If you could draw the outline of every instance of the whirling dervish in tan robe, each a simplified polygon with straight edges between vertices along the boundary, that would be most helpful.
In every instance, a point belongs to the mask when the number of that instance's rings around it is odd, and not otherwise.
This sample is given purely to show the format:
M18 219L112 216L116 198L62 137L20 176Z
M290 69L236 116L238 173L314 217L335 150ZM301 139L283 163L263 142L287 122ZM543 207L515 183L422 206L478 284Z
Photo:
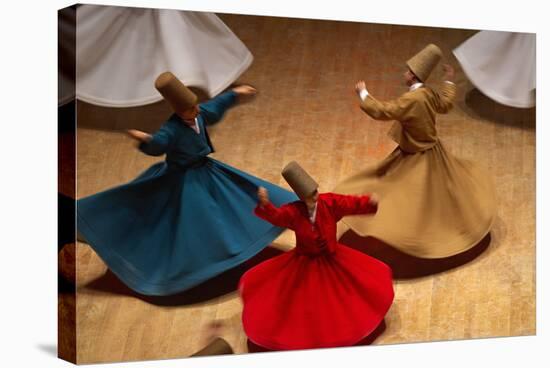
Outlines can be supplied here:
M457 158L449 153L438 136L436 126L436 114L446 114L451 110L457 87L450 81L454 72L450 66L445 66L449 77L438 92L423 84L440 61L442 53L437 46L430 44L407 62L408 71L403 75L410 90L395 100L384 102L377 100L367 90L363 81L357 82L356 89L360 96L362 110L375 120L395 120L389 133L390 137L398 143L398 147L383 161L352 176L337 185L333 192L347 194L374 193L378 195L379 205L376 216L356 216L344 218L339 224L339 235L351 230L361 237L374 237L401 251L413 256L424 258L443 258L464 252L477 244L489 233L496 214L496 202L493 183L487 170L468 160ZM471 139L475 139L474 131Z

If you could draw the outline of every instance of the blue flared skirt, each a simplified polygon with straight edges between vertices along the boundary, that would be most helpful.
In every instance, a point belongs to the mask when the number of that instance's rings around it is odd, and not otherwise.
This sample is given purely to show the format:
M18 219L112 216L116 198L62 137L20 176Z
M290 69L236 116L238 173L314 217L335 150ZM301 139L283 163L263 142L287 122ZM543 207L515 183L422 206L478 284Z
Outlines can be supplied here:
M253 210L257 203L257 188L264 185L269 191L271 201L277 206L297 200L295 194L211 158L205 158L199 163L184 169L163 162L153 165L132 182L77 200L77 230L116 275L129 287L139 293L147 295L168 295L184 291L238 265L257 254L284 230L267 223L254 215Z

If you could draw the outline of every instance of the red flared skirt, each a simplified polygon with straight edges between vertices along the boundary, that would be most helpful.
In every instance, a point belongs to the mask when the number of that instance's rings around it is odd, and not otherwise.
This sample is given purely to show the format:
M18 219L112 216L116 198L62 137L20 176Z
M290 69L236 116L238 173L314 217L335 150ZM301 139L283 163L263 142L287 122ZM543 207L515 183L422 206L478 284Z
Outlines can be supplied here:
M271 350L285 350L350 346L356 344L370 334L380 324L391 305L394 296L391 269L385 264L365 254L342 245L338 245L335 252L316 256L301 255L294 250L264 262L246 272L240 280L239 289L244 304L242 318L244 330L250 340L255 344Z

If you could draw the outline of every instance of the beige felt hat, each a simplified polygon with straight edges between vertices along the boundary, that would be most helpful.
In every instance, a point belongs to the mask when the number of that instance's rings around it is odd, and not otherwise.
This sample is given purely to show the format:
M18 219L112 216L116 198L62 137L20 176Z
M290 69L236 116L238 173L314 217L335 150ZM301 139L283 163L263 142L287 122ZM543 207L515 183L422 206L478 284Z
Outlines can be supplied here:
M170 72L164 72L158 76L155 82L155 87L164 98L171 106L176 113L187 109L197 104L197 96Z
M297 163L294 161L292 161L286 165L282 172L282 175L290 186L298 196L302 200L310 196L317 190L318 186L317 182Z
M406 63L410 70L423 82L427 80L433 70L437 65L442 57L442 52L439 47L433 44L429 44L422 50L407 61Z

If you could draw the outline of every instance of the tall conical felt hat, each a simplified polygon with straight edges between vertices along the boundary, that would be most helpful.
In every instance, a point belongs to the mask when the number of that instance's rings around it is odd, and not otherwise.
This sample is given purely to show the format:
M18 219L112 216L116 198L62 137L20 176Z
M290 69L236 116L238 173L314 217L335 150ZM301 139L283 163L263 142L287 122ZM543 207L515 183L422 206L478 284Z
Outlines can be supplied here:
M298 196L302 200L313 194L317 190L318 186L317 182L297 163L293 161L286 165L282 172L282 175L294 191Z
M414 56L407 61L406 63L409 68L422 82L426 81L435 67L436 67L442 56L442 52L439 47L433 44L429 44L422 50Z
M187 109L193 106L197 103L197 96L190 90L178 79L170 72L164 72L158 76L155 82L155 87L164 98L171 106L176 113Z

